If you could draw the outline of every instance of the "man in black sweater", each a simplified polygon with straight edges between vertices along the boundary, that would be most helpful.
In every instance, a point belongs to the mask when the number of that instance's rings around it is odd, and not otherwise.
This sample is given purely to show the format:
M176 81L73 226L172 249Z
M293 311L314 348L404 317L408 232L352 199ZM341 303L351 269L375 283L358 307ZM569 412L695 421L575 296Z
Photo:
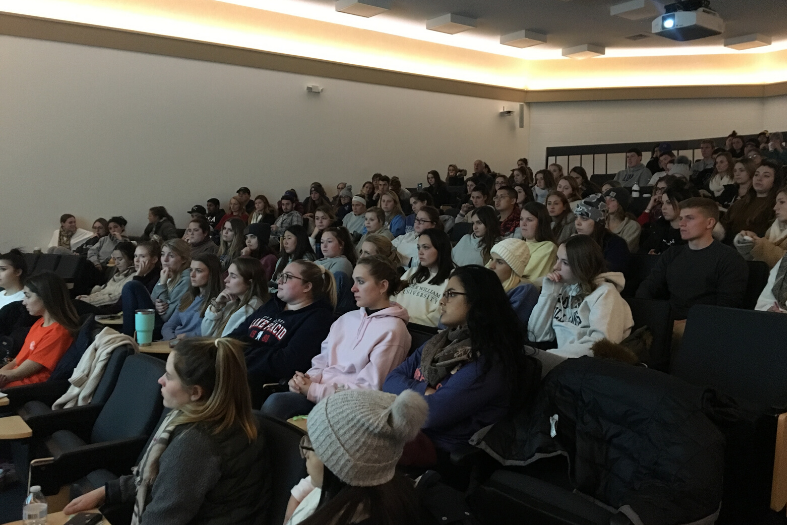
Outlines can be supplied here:
M637 298L654 299L669 299L675 324L676 335L682 335L688 310L693 304L708 304L730 307L739 307L744 297L747 284L748 268L743 258L733 249L713 239L712 232L719 218L718 206L713 200L704 198L690 198L680 203L680 236L687 244L669 247L662 255L648 278L640 284L636 294Z

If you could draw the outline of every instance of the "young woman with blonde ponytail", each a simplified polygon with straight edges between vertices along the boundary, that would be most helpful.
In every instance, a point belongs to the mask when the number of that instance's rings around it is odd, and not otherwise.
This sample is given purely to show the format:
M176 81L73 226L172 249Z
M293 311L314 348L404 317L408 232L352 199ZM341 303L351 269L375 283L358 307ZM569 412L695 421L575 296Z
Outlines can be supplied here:
M150 523L254 524L267 512L270 500L266 451L252 412L242 345L233 339L191 338L181 342L168 357L165 374L159 379L164 406L172 410L161 424L134 473L109 482L104 486L71 501L63 511L68 515L107 504L135 502L131 524Z

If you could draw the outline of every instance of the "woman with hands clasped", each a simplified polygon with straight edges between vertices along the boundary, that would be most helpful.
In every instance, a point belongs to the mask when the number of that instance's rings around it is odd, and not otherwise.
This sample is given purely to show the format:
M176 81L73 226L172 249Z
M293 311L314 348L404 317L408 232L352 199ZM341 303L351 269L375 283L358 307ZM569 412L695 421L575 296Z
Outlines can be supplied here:
M204 314L202 322L202 336L223 337L229 334L239 326L246 318L270 299L267 283L268 283L263 267L259 260L252 258L242 257L237 259L230 265L227 276L224 281L225 287L211 302Z

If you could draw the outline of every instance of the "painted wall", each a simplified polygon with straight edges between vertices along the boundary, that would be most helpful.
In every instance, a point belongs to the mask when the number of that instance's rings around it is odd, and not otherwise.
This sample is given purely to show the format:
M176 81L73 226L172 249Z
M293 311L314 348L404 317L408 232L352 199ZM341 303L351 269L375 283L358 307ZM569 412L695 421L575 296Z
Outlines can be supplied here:
M28 39L0 36L0 206L7 218L0 234L0 248L46 246L63 212L76 214L80 226L88 228L95 217L122 214L129 222L129 234L140 234L145 225L149 206L164 205L184 228L191 206L216 196L226 203L240 185L275 198L292 186L303 199L311 181L322 181L333 195L336 182L349 181L357 190L375 171L399 176L407 187L423 181L429 168L443 172L450 162L472 170L472 161L480 156L497 170L513 166L516 159L528 153L528 124L520 130L517 116L502 117L498 114L505 102L349 82L219 64ZM321 95L306 94L306 85L316 83L325 88Z

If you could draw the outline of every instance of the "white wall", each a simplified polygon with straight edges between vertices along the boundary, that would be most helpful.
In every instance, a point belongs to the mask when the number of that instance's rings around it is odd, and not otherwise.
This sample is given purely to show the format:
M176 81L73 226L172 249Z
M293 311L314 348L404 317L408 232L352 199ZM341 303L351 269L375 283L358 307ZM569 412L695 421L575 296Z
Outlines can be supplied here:
M483 157L492 167L513 167L516 158L527 154L528 128L518 129L516 117L501 118L498 113L505 102L372 85L219 64L28 39L0 36L0 207L5 217L0 236L0 248L46 246L63 212L76 214L80 226L88 228L95 217L121 214L129 220L129 233L139 234L146 224L147 207L164 204L183 228L189 207L215 196L226 202L241 184L275 198L292 186L303 196L313 180L324 182L332 195L339 180L351 182L356 189L376 171L399 176L407 187L423 181L429 168L443 171L452 162L471 169L474 158ZM305 85L316 82L326 88L320 96L306 94Z
M765 99L764 104L764 115L763 128L772 131L783 131L787 130L787 95Z

